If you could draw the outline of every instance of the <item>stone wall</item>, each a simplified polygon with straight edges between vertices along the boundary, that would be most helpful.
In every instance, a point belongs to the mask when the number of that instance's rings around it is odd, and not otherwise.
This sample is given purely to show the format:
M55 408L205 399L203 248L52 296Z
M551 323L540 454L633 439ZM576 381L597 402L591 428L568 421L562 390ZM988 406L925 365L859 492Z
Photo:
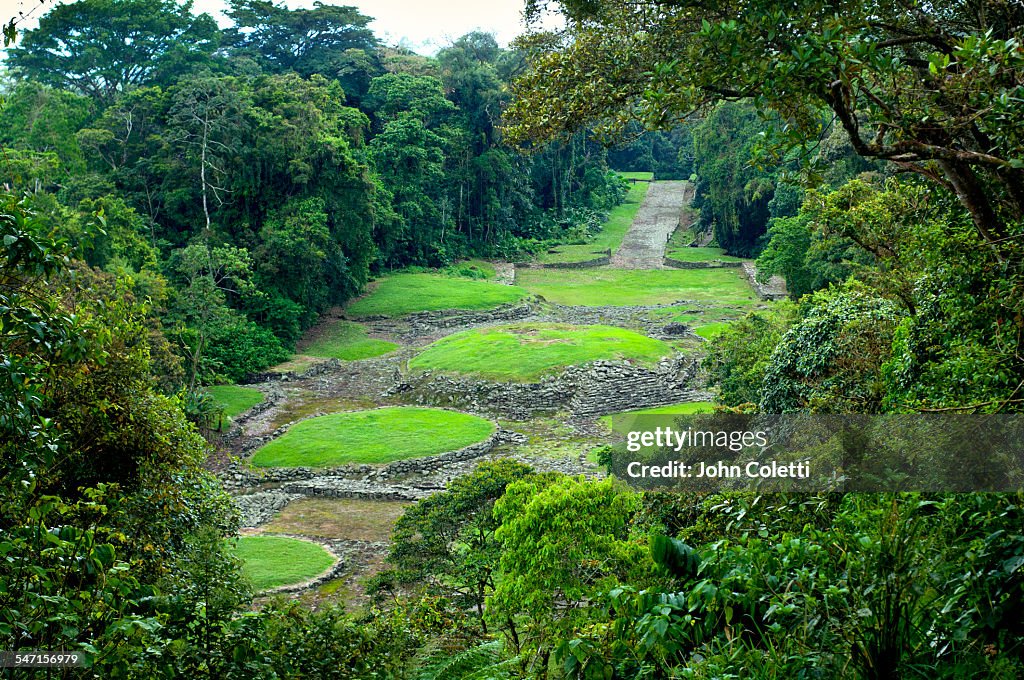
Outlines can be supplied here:
M492 435L482 442L457 450L436 455L402 460L379 466L363 465L346 465L325 469L302 467L251 468L242 462L233 462L221 476L222 485L229 490L238 490L252 488L267 484L285 483L284 488L288 488L287 483L318 480L353 481L384 480L411 474L429 474L453 463L475 459L487 454L500 444L510 442L521 443L525 438L517 433L498 428ZM280 428L270 435L255 438L244 446L244 451L251 451L282 435L293 423ZM345 489L360 488L341 485Z
M743 262L742 264L745 276L759 297L765 300L778 300L785 299L788 295L786 288L784 279L777 275L773 275L767 283L760 283L757 279L757 272L756 268L752 262Z
M284 394L279 387L274 386L265 391L265 399L248 410L238 415L231 419L231 428L219 438L222 443L228 443L238 439L242 434L243 430L242 426L247 422L256 416L274 407L284 399Z
M610 264L611 258L611 250L607 249L601 256L587 260L576 262L557 262L543 263L539 264L540 268L553 269L582 269L602 266Z
M673 403L702 400L704 394L691 387L699 368L699 362L694 360L659 366L662 370L647 372L632 366L603 362L594 366L580 383L568 406L571 413L577 416L596 416Z
M250 374L240 381L240 384L249 384L290 381L305 379L318 376L336 369L341 365L341 360L333 358L316 364L304 371L300 372L289 371L285 372L269 372Z
M421 488L409 485L386 484L359 480L350 480L324 476L286 484L280 488L283 492L302 496L392 501L415 501L423 498L441 489L433 488Z
M399 321L411 327L426 326L433 328L448 328L462 326L469 326L519 320L530 316L536 312L537 304L533 299L526 299L487 310L465 310L455 309L427 311L410 313L399 318L377 315L359 316L352 319L361 322L386 322Z
M526 301L501 306L491 310L447 310L420 312L407 315L403 319L412 331L421 330L430 330L447 328L470 327L480 325L517 321L529 318L537 312L537 304L533 301Z
M623 361L600 361L580 366L572 366L556 377L546 377L535 383L501 383L435 374L427 372L409 377L392 392L418 404L470 409L524 420L537 412L549 412L566 408L574 415L600 415L705 398L705 392L696 389L699 360L679 355L650 367Z
M241 514L241 527L256 527L270 521L274 515L292 501L302 496L297 494L287 493L277 489L272 490L257 491L253 493L233 496L234 503Z
M663 264L668 267L680 269L695 269L718 268L740 268L744 264L740 261L723 261L719 260L696 262L692 262L677 260L667 256L663 258Z

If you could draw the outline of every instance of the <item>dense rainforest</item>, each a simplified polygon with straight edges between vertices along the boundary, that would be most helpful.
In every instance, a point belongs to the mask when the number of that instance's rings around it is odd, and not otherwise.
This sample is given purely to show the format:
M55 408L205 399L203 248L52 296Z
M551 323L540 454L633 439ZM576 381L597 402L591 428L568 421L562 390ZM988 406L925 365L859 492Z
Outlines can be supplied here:
M0 467L0 650L77 650L85 667L58 671L68 677L367 678L1014 678L1024 676L1024 493L658 493L633 491L619 481L541 472L511 459L485 463L408 508L396 523L386 569L373 580L374 605L357 611L255 596L226 540L238 532L238 509L206 466L212 401L203 386L245 377L286 359L305 330L388 271L454 267L466 257L524 260L556 243L587 243L628 189L609 167L695 182L696 232L786 280L790 298L736 320L710 343L704 364L720 408L749 413L1020 413L1024 404L1024 9L1013 1L909 2L574 0L526 3L527 18L558 10L566 28L528 33L507 51L486 34L470 33L430 58L383 46L355 8L321 4L295 10L264 0L230 0L229 29L173 0L81 0L52 8L30 32L8 27L0 134Z
M497 123L508 96L506 85L523 56L500 48L489 34L468 34L431 59L384 48L366 26L370 18L343 6L291 11L265 2L236 2L229 11L234 26L222 32L208 15L194 16L189 5L157 2L81 2L55 8L9 52L10 81L2 118L7 190L23 196L25 208L48 219L91 268L130 283L136 296L150 300L152 322L160 326L181 366L161 365L161 375L190 388L222 377L237 379L277 362L321 313L360 292L372 273L410 265L439 266L473 255L511 258L540 248L543 242L589 222L620 201L625 189L609 175L604 148L581 135L527 157L501 145Z

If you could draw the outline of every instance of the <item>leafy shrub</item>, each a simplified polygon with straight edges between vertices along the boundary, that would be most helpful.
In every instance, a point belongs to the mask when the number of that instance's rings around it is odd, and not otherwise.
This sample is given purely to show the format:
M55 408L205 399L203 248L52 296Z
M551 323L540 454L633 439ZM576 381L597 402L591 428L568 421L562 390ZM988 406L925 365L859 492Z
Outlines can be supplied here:
M218 368L221 373L232 381L240 381L247 375L264 370L268 367L287 360L290 354L271 331L249 321L241 320L235 324L220 328L211 336L208 357Z
M766 311L755 311L732 323L712 339L705 365L720 388L718 399L723 404L734 407L744 404L757 404L761 402L765 376L772 353L786 331L797 321L797 307L789 303L780 303Z
M767 413L783 413L806 409L828 412L869 413L879 411L883 399L882 366L890 356L894 331L901 315L894 303L852 285L814 294L803 302L801 309L802 319L786 332L772 353L764 372L760 408Z
M1014 611L1021 601L1024 538L1019 534L1022 495L969 494L928 497L913 494L773 495L740 494L707 498L704 526L684 533L700 552L701 564L695 573L690 565L656 589L621 586L608 590L600 600L610 625L590 627L566 646L573 652L565 667L606 677L612 671L620 677L768 677L869 679L913 676L1013 678L1020 674L1024 632ZM662 540L660 547L673 563L691 564L689 547Z

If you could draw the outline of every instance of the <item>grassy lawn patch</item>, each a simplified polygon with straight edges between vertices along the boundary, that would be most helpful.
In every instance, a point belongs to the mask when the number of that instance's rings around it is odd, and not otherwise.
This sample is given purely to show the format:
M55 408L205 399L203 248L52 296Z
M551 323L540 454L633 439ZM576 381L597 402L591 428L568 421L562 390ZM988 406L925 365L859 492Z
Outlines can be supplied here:
M601 267L582 270L527 269L517 272L517 281L523 288L552 302L565 305L645 305L662 304L685 300L723 305L749 305L756 302L757 297L739 270L730 268L682 270L621 270Z
M238 415L250 409L264 400L264 394L257 389L233 385L219 385L206 388L216 402L223 407L225 417L230 418Z
M314 357L303 355L295 355L290 359L267 370L273 373L285 373L292 372L298 374L302 373L322 361Z
M603 441L603 437L592 432L585 433L581 432L566 422L563 414L552 416L534 416L528 420L506 421L498 421L501 426L527 436L526 444L507 445L501 448L508 455L520 455L531 460L541 459L578 461L581 454Z
M632 359L650 363L673 352L668 344L625 329L603 326L577 326L565 324L514 324L469 330L445 337L429 346L409 362L410 370L431 370L472 375L497 380L527 382L554 372L565 366L603 359Z
M728 322L717 322L700 326L693 330L697 335L708 340L712 339L729 327L730 323Z
M496 268L489 262L478 259L470 259L472 260L461 261L448 266L441 270L445 274L453 276L460 276L473 279L493 279L496 275Z
M543 253L538 260L543 263L581 262L595 259L609 249L614 253L618 249L625 234L629 230L637 211L645 197L649 186L648 182L638 182L630 186L624 202L610 211L608 218L592 242L582 245L561 245L556 247L557 253ZM625 176L642 176L649 179L652 173L619 173Z
M529 294L520 287L505 285L488 281L426 273L400 273L381 279L370 293L352 303L345 311L354 317L375 315L398 316L415 312L450 309L486 309L517 301Z
M546 252L539 255L537 261L544 264L567 263L575 263L591 261L603 257L607 257L607 247L603 248L591 243L579 245L557 245L550 252Z
M308 541L278 536L247 536L238 539L235 548L236 555L243 561L243 573L250 578L257 590L261 590L304 582L324 572L334 564L335 558L320 545Z
M358 323L339 320L329 326L316 338L299 352L300 355L347 360L355 360L373 357L388 353L399 347L395 343L369 337L365 328Z
M709 262L713 261L732 262L739 262L744 259L725 254L725 250L721 248L709 247L680 247L678 248L670 248L667 254L670 258L681 261L688 262Z
M673 404L657 407L642 409L611 415L601 416L600 421L610 428L612 427L612 418L619 419L624 417L637 416L660 415L690 415L698 413L712 413L714 405L710 402L685 402L683 403Z
M654 173L645 171L631 172L624 172L616 171L616 173L625 179L649 180L653 180Z
M666 248L668 252L684 248L688 248L696 237L693 227L679 228L671 235Z
M270 428L275 429L289 423L312 416L317 413L331 413L363 410L376 408L376 402L370 398L359 399L339 397L324 397L311 390L293 389L288 392L287 399L280 403L269 424Z
M493 423L475 416L441 409L410 407L394 407L362 411L337 413L305 420L291 427L288 432L259 449L252 458L252 465L259 467L289 467L296 466L321 467L355 463L382 463L451 451L485 440L494 430Z
M268 532L375 542L389 541L395 523L411 504L406 502L323 498L306 498L289 503L264 529Z

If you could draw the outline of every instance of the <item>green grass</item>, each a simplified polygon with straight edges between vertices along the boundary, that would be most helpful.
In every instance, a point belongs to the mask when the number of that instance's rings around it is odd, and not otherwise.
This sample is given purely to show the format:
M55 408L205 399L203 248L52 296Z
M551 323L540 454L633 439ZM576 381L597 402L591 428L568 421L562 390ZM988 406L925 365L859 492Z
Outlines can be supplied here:
M713 411L714 404L710 402L685 402L683 403L673 404L657 407L642 409L610 415L600 417L600 421L610 428L612 427L612 418L618 419L624 416L671 415L689 415L697 413L709 413Z
M624 172L616 171L616 173L625 179L653 180L654 172Z
M219 385L206 388L217 403L221 405L224 410L224 417L231 418L238 415L250 409L264 400L264 394L257 389L233 385Z
M607 247L602 248L592 243L580 245L556 245L551 252L546 252L539 255L537 261L544 264L578 263L585 262L608 256Z
M683 229L679 227L671 236L667 245L667 250L671 251L689 247L695 237L695 233L692 226Z
M318 359L310 356L300 355L295 355L287 361L272 367L268 370L273 373L284 373L291 372L299 374L319 363Z
M697 327L694 331L697 335L707 340L710 340L721 333L730 326L730 322L717 322L707 324Z
M235 553L243 562L243 573L250 579L257 590L265 590L280 586L301 583L321 574L334 564L335 558L321 546L310 541L276 536L246 536L238 539L235 548Z
M366 329L360 324L348 321L338 320L325 329L322 334L299 352L300 355L348 360L355 360L373 357L388 353L398 347L395 343L368 337Z
M702 312L696 313L689 312L689 307L677 307L673 306L651 310L648 313L648 318L665 323L683 323L690 324L695 321L703 319Z
M552 302L565 305L648 305L669 303L682 300L735 306L753 304L757 297L739 270L728 268L684 270L621 270L605 268L594 268L582 270L555 270L538 268L523 270L517 273L517 281L523 288Z
M522 288L487 281L425 273L400 273L381 279L369 294L353 302L345 311L355 317L376 315L399 316L415 312L450 309L486 309L517 301L528 295Z
M726 255L724 249L712 247L682 247L678 248L670 248L667 254L670 258L680 261L689 262L710 262L714 261L731 262L741 262L744 258Z
M395 501L308 497L291 502L278 513L270 523L264 525L263 530L271 533L375 542L389 542L395 524L409 506L409 502Z
M472 415L439 409L412 407L393 407L362 411L337 413L305 420L296 424L283 435L258 450L252 458L252 465L259 467L324 467L353 463L384 463L456 450L486 439L495 429L491 422Z
M456 276L463 276L474 279L493 279L496 275L496 269L492 264L486 261L478 259L470 259L472 260L461 261L446 267L441 271L449 275Z
M557 371L563 367L603 359L633 359L650 363L673 352L668 344L625 329L603 326L577 326L565 324L513 324L465 331L448 336L432 344L409 362L411 370L429 370L472 375L494 380L527 382Z
M625 234L629 230L638 209L645 197L650 184L645 182L638 182L630 186L624 202L610 211L608 218L594 240L584 245L565 245L556 247L558 252L542 254L538 260L543 263L555 263L580 262L595 259L609 249L614 253L618 249ZM644 176L649 179L652 173L619 173L625 176Z
M714 404L710 402L686 402L630 411L625 413L633 415L660 415L664 414L675 415L688 415L698 413L707 413L712 411Z

